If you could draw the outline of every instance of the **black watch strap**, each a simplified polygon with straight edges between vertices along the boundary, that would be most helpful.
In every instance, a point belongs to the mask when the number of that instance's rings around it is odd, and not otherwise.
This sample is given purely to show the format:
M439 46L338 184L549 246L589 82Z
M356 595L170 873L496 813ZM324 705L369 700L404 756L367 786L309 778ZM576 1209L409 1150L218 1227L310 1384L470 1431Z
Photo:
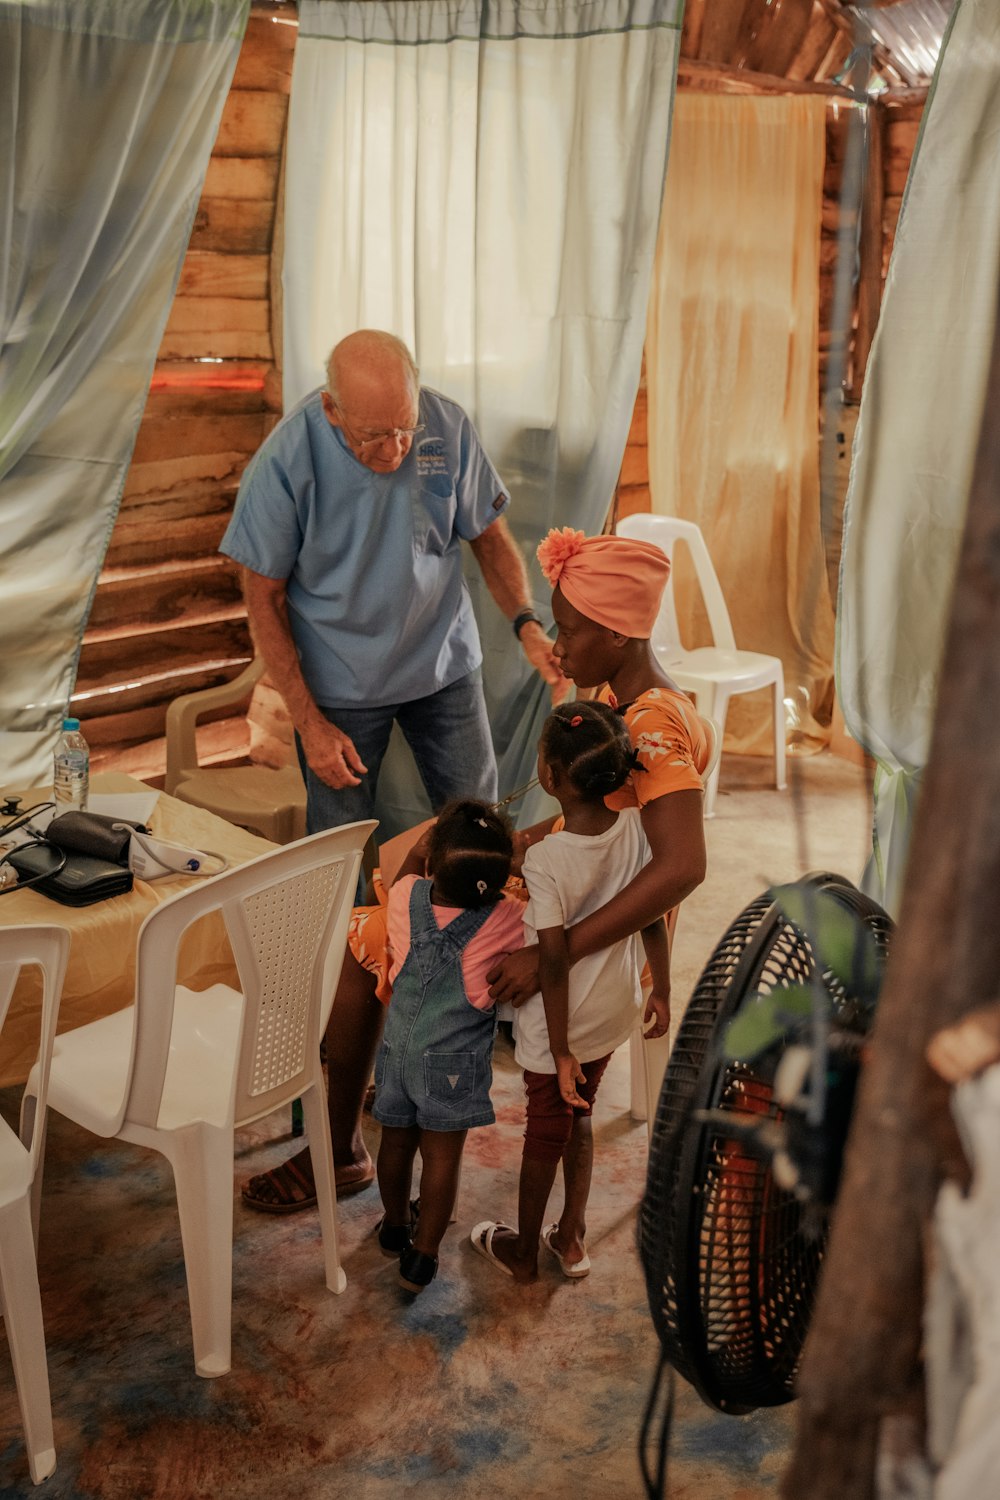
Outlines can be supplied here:
M531 621L543 627L543 622L531 607L522 610L516 615L512 623L514 634L520 640L521 633L525 625Z

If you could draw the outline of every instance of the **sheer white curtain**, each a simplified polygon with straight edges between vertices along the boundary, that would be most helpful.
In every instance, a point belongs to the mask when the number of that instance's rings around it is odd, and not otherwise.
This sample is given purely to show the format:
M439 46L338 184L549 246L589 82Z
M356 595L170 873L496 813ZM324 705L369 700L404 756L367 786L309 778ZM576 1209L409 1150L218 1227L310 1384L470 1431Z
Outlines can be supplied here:
M547 611L549 594L534 561L534 546L551 524L601 529L621 463L639 377L646 302L666 157L679 37L681 0L389 0L376 6L344 0L301 0L287 142L284 289L286 406L320 383L330 347L361 325L390 328L413 347L425 382L463 403L512 493L509 522L529 561L538 607ZM468 576L483 636L486 687L505 792L530 775L543 696L473 568ZM415 815L410 784L394 809L390 792L379 810L390 831Z
M942 52L908 182L862 397L845 517L837 640L837 683L846 725L877 760L874 847L865 887L893 912L898 907L916 797L929 749L940 661L981 420L996 308L1000 251L1000 13L993 0L959 0Z
M79 647L91 599L116 513L149 381L249 10L249 0L40 0L33 4L0 4L0 663L0 786L48 779L50 752L72 690Z

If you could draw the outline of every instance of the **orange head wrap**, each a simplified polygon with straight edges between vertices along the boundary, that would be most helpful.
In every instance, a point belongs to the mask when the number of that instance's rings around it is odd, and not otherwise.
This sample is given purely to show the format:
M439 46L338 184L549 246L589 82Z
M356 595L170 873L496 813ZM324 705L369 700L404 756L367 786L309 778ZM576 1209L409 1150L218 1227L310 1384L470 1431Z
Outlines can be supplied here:
M671 566L665 553L654 544L617 536L588 536L569 527L551 530L536 551L544 575L582 615L616 632L634 638L647 639L651 636Z

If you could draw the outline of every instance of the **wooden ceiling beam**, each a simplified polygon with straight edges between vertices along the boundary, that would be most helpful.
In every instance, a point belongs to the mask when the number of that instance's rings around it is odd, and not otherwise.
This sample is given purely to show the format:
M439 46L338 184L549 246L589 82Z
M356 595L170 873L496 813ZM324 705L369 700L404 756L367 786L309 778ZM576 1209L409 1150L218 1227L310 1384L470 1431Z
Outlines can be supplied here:
M699 58L708 61L719 61L730 62L746 29L746 13L753 0L729 0L725 3L715 0L707 8L701 31Z
M681 58L678 67L678 84L709 91L750 94L817 94L839 100L855 101L852 91L834 83L797 80L755 72L728 64L714 63L696 59Z
M836 31L834 24L827 15L820 0L814 0L808 29L800 47L788 66L786 75L790 80L803 81L813 78L817 68L827 53Z
M680 55L684 57L697 58L700 52L701 40L708 0L686 0L681 34Z
M743 63L750 69L775 76L786 76L792 60L798 55L812 24L812 6L799 0L770 0L760 21L756 35L748 48Z

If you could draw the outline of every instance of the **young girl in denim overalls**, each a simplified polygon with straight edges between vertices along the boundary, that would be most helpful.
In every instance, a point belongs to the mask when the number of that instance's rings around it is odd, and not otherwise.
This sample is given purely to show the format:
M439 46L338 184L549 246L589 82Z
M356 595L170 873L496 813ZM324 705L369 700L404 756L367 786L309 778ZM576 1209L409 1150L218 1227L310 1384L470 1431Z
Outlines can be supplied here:
M522 943L522 904L503 899L503 888L511 869L513 846L509 822L483 802L466 801L450 804L407 858L389 894L388 921L392 958L393 992L375 1070L376 1091L373 1114L383 1127L376 1169L386 1214L379 1229L379 1243L386 1255L400 1255L400 1283L410 1292L419 1293L436 1275L439 1247L453 1210L467 1130L495 1122L490 1096L496 1015L485 978L500 956ZM413 1161L418 1148L422 1158L419 1219L412 1225L410 1198ZM417 876L426 859L427 879Z

